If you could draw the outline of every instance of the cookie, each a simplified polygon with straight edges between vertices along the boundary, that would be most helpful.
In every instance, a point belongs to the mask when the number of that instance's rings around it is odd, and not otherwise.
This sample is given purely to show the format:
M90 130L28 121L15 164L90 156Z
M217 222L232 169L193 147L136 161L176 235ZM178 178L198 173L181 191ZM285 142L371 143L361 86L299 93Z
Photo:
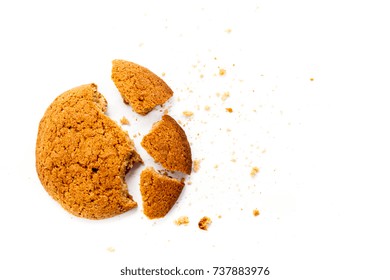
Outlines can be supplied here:
M155 161L159 163L165 168L171 171L179 171L187 174L191 174L192 163L191 149L186 135L184 131L174 119L168 115L163 115L161 120L155 123L149 133L145 135L141 142L142 147L152 156Z
M143 211L146 216L151 219L160 218L164 217L171 209L177 200L181 193L183 189L185 184L173 178L157 173L152 167L148 167L142 171L140 179L140 189L142 197L143 203Z
M104 114L107 107L107 103L103 95L98 92L96 84L87 84L72 89L58 96L48 108L40 122L38 132L36 144L36 167L39 178L46 191L68 211L76 216L91 219L101 219L111 217L125 212L137 206L128 192L125 180L125 176L135 163L143 161L135 149L132 141L127 134L112 120Z
M122 97L125 103L130 105L137 114L145 115L158 105L161 105L167 101L173 94L173 92L169 86L159 77L148 69L135 63L123 60L113 60L112 65L112 75L111 77Z

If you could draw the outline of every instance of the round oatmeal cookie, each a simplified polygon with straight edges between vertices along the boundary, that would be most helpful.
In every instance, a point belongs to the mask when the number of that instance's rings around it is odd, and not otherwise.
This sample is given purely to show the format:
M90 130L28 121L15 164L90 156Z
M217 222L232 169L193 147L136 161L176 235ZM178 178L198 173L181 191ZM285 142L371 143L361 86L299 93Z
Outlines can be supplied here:
M68 211L76 216L91 219L101 219L111 217L125 212L137 206L128 192L125 177L126 173L132 168L133 164L142 161L135 149L132 141L127 134L112 120L104 114L107 107L107 103L103 95L98 92L96 84L87 84L72 89L58 96L48 108L40 122L38 132L36 146L36 167L39 178L46 191Z

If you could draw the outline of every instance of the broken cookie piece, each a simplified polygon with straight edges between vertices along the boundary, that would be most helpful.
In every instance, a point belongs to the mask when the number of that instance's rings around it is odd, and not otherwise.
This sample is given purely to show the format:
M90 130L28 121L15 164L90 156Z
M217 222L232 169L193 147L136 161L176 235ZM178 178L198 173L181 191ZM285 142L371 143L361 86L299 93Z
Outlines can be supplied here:
M150 112L153 108L166 102L173 94L173 92L169 86L159 77L148 69L135 63L119 59L117 60L113 60L112 65L112 75L111 77L122 97L125 103L129 104L137 114L145 115Z
M112 120L104 114L107 108L107 103L103 95L98 92L96 84L87 84L69 90L57 97L47 109L39 125L36 146L36 169L41 183L50 196L60 203L63 208L76 216L91 219L101 219L111 217L125 212L137 206L128 192L125 180L125 176L135 163L143 161L134 148L134 144L127 134Z
M161 120L155 123L150 131L142 140L141 144L145 149L153 158L157 162L158 162L165 168L171 171L179 171L187 174L191 174L192 164L192 160L191 149L186 135L184 131L174 119L168 115L163 115Z
M142 171L140 181L140 189L142 197L143 203L143 211L146 216L151 219L160 218L164 217L171 209L177 200L181 193L183 189L185 184L173 178L157 173L152 167L148 167Z

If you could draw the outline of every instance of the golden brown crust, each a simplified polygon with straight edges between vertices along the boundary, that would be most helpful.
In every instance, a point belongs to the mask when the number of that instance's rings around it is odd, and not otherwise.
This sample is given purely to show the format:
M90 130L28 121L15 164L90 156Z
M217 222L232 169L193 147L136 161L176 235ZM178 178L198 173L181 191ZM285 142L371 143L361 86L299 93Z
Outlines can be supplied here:
M125 103L130 104L134 111L141 115L145 115L149 112L156 106L165 103L173 94L173 92L169 86L159 77L148 69L135 63L123 60L113 60L112 65L112 79L120 93Z
M141 144L145 149L153 158L157 162L161 163L164 168L173 171L179 171L187 174L191 174L192 164L192 160L191 149L185 133L178 123L174 119L168 115L163 115L161 120L154 124L151 130L142 140Z
M108 218L127 211L137 206L137 204L128 193L124 177L134 163L142 161L128 135L113 121L103 113L106 109L107 103L104 97L97 90L97 85L89 84L74 88L58 96L48 108L40 122L36 145L36 167L38 175L46 191L68 211L77 216L92 219Z
M140 189L142 197L143 203L143 210L145 215L150 219L161 218L165 216L168 213L175 203L180 195L183 189L185 184L177 180L161 174L157 173L152 167L148 167L142 171L141 175L140 184Z

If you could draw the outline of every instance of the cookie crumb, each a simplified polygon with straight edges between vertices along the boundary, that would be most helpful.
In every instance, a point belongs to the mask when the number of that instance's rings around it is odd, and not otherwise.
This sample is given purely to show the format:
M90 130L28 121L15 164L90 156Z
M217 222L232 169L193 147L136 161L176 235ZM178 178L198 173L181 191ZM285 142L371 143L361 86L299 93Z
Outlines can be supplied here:
M310 81L314 81L314 80L313 76L311 79L310 77Z
M260 215L260 211L258 209L254 209L253 212L254 217L255 216L259 216Z
M120 119L121 124L124 125L129 125L130 123L128 119L124 116Z
M228 28L224 31L227 33L231 33L232 31L232 29L230 28Z
M208 228L211 223L212 222L210 218L206 216L205 216L199 221L198 225L201 230L208 230Z
M189 117L193 116L194 113L190 111L183 111L183 115L187 117Z
M255 166L256 167L252 167L252 169L250 173L250 174L253 178L259 171L259 168Z
M193 163L193 171L196 172L199 170L200 166L200 161L202 160L194 160Z
M220 76L224 76L226 74L226 70L221 68L219 70L219 74Z
M226 108L226 111L230 113L234 112L233 111L233 109L231 108Z
M179 217L179 218L175 220L175 224L179 226L182 225L188 225L189 223L189 218L186 216L183 216Z
M214 167L214 169L218 169L219 165L217 164L215 164Z
M165 77L166 75L165 71L164 73L163 71L161 74L162 77Z
M230 98L230 93L228 92L224 92L222 96L221 97L222 101L225 101L229 96Z
M209 111L210 110L210 106L206 105L204 108L205 111Z

